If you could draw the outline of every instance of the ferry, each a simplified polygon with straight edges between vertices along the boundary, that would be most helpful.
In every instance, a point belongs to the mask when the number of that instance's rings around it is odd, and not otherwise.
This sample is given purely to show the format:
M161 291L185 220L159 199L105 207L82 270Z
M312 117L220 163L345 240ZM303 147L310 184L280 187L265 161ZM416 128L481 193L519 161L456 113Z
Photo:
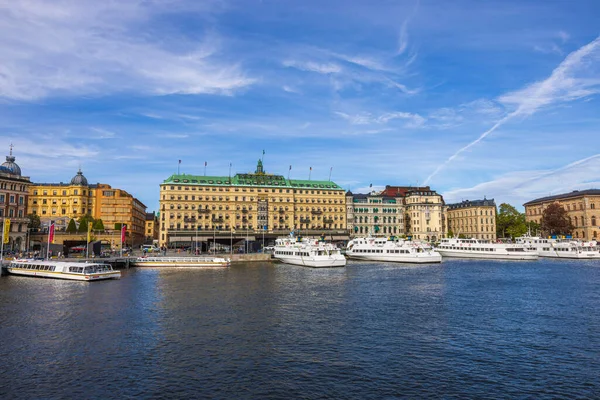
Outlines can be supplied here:
M345 254L350 258L361 260L370 261L398 262L405 263L438 263L442 261L442 256L436 250L425 244L418 242L406 241L406 240L393 237L388 238L384 237L362 237L353 239L348 243Z
M600 248L596 241L586 241L582 242L574 240L564 240L548 239L539 237L523 236L516 239L517 243L524 245L528 250L538 252L540 257L578 259L600 259Z
M142 267L230 267L230 259L219 257L171 257L163 256L161 257L139 257L131 262L131 266Z
M444 257L453 257L483 259L516 260L538 260L538 252L529 250L522 244L510 244L499 242L493 242L488 240L474 239L446 238L441 240L440 244L435 249Z
M331 267L344 267L346 264L346 258L341 253L340 249L330 243L323 242L315 239L288 237L277 239L274 247L273 256L276 259L284 263L303 266L316 268Z
M111 279L119 279L121 276L121 271L113 269L111 265L102 263L89 263L48 261L28 259L12 260L7 269L9 274L27 276L49 278L84 281L91 281Z

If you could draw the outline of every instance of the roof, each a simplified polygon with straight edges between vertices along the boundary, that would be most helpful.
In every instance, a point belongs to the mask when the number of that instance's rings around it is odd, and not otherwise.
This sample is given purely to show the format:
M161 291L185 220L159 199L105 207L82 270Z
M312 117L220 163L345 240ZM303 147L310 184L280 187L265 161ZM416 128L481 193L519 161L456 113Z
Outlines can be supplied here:
M495 207L496 205L494 199L485 199L485 198L482 200L465 200L459 203L448 204L448 208L450 209L467 208L472 207L491 206Z
M600 195L600 189L588 189L586 190L575 190L571 192L557 195L544 197L540 198L524 203L524 206L540 203L548 202L558 200L581 197L588 195Z
M287 187L288 188L299 188L333 190L343 190L340 186L331 181L303 180L286 179L281 175L258 173L259 174L250 173L246 174L237 174L232 177L224 176L202 176L186 174L175 174L164 180L162 184L179 184L209 186L259 186L277 188Z
M415 191L431 191L429 186L420 187L404 186L394 186L386 185L386 187L381 193L382 196L397 197L405 197L408 192Z

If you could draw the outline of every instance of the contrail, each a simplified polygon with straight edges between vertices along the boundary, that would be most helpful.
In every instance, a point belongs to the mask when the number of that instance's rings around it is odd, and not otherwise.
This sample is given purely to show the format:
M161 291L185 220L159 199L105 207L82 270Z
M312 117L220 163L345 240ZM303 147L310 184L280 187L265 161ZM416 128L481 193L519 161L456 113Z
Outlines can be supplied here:
M582 83L583 87L576 87L575 79L568 76L572 68L579 66L583 58L596 50L600 47L600 36L586 45L571 53L555 68L550 76L543 81L535 83L518 92L512 96L518 105L516 110L508 114L496 123L488 130L482 134L475 140L457 151L443 163L436 168L433 173L426 178L423 184L427 185L431 179L463 152L478 143L501 126L515 117L532 115L540 108L553 102L560 99L567 101L577 99L593 93L593 90L586 90L585 83ZM588 86L594 86L594 81L587 83ZM569 89L574 89L574 93L569 91Z

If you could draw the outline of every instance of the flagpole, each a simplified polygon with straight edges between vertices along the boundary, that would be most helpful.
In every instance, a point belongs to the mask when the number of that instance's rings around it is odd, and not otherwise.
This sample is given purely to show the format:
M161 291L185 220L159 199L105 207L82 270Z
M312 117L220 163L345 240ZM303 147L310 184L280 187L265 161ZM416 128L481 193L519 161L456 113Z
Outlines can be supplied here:
M331 177L332 169L334 167L330 167L330 172L328 181L331 181Z
M229 180L231 180L231 170L232 164L230 161L229 172Z
M207 163L205 160L204 172L204 176L206 176L206 171Z
M52 226L52 224L51 223L48 231L47 246L47 251L46 258L48 261L49 257L49 251L50 237L50 233Z
M292 166L290 165L288 173L288 181L290 177L290 171L291 173Z
M313 167L310 167L309 176L309 180L311 180L312 168Z
M120 255L122 258L123 254L123 224L121 224L120 238L121 242L120 251Z
M178 161L178 166L177 173L179 176L180 172L180 168L181 160Z

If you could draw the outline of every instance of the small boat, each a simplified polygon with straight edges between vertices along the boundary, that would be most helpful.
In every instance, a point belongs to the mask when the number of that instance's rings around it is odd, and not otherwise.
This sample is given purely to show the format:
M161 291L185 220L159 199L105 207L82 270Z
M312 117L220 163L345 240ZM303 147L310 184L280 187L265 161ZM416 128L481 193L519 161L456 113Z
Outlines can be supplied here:
M435 249L444 257L472 258L477 259L523 260L536 260L539 258L537 251L531 251L521 244L510 244L479 239L446 238L441 240L440 244Z
M219 257L166 257L139 257L131 262L131 266L142 267L226 267L230 266L230 259Z
M438 263L442 261L442 256L427 244L409 241L393 237L388 238L384 237L366 237L352 239L348 244L346 250L346 255L350 258L367 261L399 262L404 263Z
M119 279L121 276L121 271L113 269L111 265L102 263L86 263L72 262L48 261L29 259L19 259L11 261L7 269L9 274L27 276L49 278L84 281L91 281L111 279Z
M332 244L314 239L289 237L277 239L274 249L273 257L284 263L303 266L316 268L333 267L342 267L346 265L346 259L341 253L340 249Z

